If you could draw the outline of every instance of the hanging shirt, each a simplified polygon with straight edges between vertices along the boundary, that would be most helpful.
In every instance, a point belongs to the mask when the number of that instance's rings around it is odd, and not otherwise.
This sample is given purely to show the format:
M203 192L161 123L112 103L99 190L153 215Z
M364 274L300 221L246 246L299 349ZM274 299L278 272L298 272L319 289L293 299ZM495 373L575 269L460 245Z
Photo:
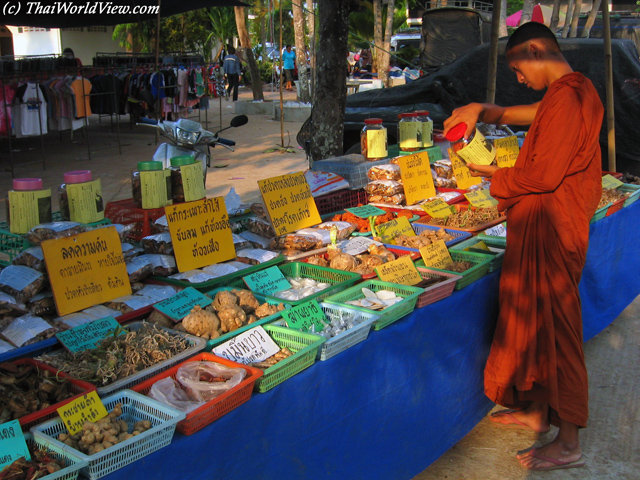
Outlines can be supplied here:
M90 116L92 114L90 106L89 95L92 88L91 82L87 79L78 76L76 79L72 81L70 86L75 96L75 105L76 109L75 116L77 118L82 118L86 116Z
M47 118L47 102L43 87L35 83L28 82L28 83L18 88L14 101L13 113L14 117L14 125L16 137L23 137L44 134L48 133Z

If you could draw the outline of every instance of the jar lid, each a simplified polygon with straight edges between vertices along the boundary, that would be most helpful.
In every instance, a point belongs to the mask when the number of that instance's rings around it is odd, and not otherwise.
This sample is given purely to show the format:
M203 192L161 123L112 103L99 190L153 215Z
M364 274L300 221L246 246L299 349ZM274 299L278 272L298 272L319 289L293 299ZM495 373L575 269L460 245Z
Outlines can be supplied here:
M20 178L18 179L13 179L13 189L19 191L26 191L39 190L43 188L43 182L41 178Z
M154 171L161 170L163 169L163 165L161 161L145 161L141 162L136 163L139 171Z
M170 160L171 166L178 166L189 165L195 162L195 158L191 156L185 155L187 156L180 156L172 157Z
M382 124L383 122L384 121L380 118L369 118L364 120L364 123L368 125L375 124Z
M90 170L79 170L77 171L73 171L64 173L64 180L66 184L82 183L92 181L92 175Z
M459 123L449 130L445 136L447 140L452 141L456 141L462 139L467 128L467 125L464 123Z
M419 116L427 116L429 115L429 111L425 110L420 110L422 111L416 111L415 113Z
M407 113L402 113L398 115L398 118L405 118L416 117L418 116L417 112L405 112Z

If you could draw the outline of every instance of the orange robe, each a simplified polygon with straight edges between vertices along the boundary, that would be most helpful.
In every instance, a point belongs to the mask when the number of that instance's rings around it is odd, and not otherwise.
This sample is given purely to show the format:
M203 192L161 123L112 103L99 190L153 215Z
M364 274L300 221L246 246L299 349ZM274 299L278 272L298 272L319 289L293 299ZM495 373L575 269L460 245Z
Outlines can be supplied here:
M588 416L588 382L583 350L581 307L578 287L587 252L590 220L601 198L601 154L598 140L603 116L602 104L592 83L580 73L571 73L553 82L544 96L514 167L498 169L492 178L491 193L499 202L500 211L507 209L507 244L500 282L500 312L489 357L485 369L485 393L493 402L512 408L523 408L531 401L549 402L553 424L559 418L584 427Z

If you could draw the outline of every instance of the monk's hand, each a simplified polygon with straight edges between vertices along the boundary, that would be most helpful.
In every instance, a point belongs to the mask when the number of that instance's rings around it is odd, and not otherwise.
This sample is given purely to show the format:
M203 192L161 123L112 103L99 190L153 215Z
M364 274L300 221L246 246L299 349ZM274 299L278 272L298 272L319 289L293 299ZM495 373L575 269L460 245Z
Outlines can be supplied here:
M479 121L479 118L483 111L483 105L479 103L472 103L465 106L454 109L451 116L443 122L444 129L443 134L446 135L449 130L460 123L465 123L467 127L464 136L465 140L474 131L476 123Z
M489 178L493 176L494 173L499 167L492 165L481 165L470 163L468 163L467 166L469 168L471 176L478 177L485 177Z

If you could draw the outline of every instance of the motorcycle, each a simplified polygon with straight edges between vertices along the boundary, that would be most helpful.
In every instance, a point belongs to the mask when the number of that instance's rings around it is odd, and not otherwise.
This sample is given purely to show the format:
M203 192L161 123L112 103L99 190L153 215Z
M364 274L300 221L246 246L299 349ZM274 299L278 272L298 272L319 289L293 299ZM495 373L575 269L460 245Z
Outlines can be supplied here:
M160 134L170 139L172 143L162 143L157 149L152 160L162 162L165 169L169 167L171 158L181 156L192 156L197 161L202 163L205 176L210 163L210 148L219 145L232 151L237 142L222 138L218 135L227 129L244 125L249 121L246 115L240 115L232 118L229 126L221 129L214 133L203 129L200 123L187 119L180 119L176 122L168 121L159 121L143 117L137 125L152 126L158 129Z

